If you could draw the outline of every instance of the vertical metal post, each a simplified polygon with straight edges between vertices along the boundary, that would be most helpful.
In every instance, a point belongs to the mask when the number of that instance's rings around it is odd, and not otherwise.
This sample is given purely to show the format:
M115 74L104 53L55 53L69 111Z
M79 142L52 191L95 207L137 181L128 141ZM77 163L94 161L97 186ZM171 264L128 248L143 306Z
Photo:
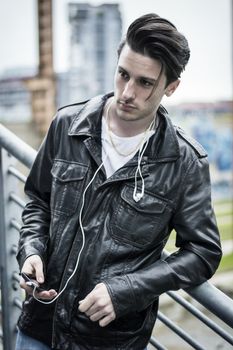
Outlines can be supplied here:
M16 205L9 200L9 195L11 191L17 192L18 185L18 181L8 174L8 168L10 164L13 165L16 161L13 157L8 154L4 149L0 148L0 264L1 286L2 321L3 339L3 346L4 350L12 350L14 349L16 334L16 322L19 316L20 310L15 305L14 299L21 299L22 293L20 288L14 277L14 273L18 274L18 268L15 256L13 252L18 240L18 235L12 226L11 223L12 218L19 216L20 210Z
M11 350L10 341L10 319L9 321L10 314L8 296L8 287L7 289L8 281L6 263L7 258L6 249L6 238L5 215L5 210L4 205L5 201L4 194L3 172L2 149L0 149L0 242L1 240L0 249L0 263L1 285L1 293L2 315L3 341L4 350Z

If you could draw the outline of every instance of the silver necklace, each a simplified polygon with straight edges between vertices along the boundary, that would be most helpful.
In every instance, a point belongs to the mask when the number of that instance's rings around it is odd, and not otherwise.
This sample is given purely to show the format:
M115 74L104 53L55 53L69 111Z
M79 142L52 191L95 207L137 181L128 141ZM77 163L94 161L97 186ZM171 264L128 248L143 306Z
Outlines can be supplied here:
M141 147L144 143L146 139L147 132L153 129L155 123L155 119L153 119L149 126L144 130L142 138L140 140L136 146L127 153L120 152L113 140L111 133L113 133L111 129L110 122L110 117L109 113L112 103L112 101L111 101L108 106L106 110L107 131L112 146L117 153L121 156L126 157L134 153L139 149L141 148Z

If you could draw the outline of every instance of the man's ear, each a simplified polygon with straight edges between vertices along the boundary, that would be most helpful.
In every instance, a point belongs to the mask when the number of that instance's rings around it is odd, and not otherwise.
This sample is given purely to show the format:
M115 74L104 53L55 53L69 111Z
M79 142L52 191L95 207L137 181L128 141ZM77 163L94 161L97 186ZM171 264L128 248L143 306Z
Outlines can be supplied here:
M168 97L172 95L179 85L180 84L180 80L178 78L177 80L171 83L166 87L165 91L165 95Z

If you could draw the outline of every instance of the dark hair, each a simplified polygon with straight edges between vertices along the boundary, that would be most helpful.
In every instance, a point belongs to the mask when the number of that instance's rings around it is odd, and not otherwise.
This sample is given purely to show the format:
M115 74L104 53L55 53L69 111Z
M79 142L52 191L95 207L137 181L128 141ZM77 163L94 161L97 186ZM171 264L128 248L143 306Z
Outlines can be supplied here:
M159 60L164 68L167 81L166 80L166 85L178 79L181 73L185 68L190 56L190 50L186 39L171 22L153 13L142 16L135 20L129 27L125 39L119 44L118 53L119 56L126 42L132 50L138 53L149 56L151 58Z

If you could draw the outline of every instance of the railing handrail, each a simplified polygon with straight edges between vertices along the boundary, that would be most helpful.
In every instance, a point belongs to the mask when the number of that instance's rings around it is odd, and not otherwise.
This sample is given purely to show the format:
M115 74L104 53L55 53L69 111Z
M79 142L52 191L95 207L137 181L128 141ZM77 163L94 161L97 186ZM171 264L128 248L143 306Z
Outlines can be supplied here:
M37 153L35 149L34 149L8 129L0 123L0 145L21 162L27 167L30 168L35 158Z
M233 300L213 285L207 281L196 286L185 289L186 294L187 293L202 305L232 328L233 328ZM163 251L163 256L165 257L169 255L168 251Z
M185 291L201 304L207 308L211 312L217 316L229 326L233 329L233 300L220 290L213 285L207 281L196 287L189 288ZM224 309L224 314L223 312Z

